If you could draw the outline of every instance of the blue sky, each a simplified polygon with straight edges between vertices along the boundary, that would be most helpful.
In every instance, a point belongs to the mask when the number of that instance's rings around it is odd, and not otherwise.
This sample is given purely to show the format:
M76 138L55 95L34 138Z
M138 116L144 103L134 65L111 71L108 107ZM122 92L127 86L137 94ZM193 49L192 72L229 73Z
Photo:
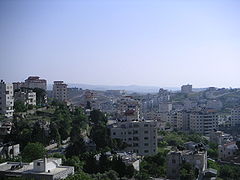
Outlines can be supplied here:
M0 78L8 82L17 81L23 81L28 75L37 75L47 79L50 83L54 80L63 80L69 83L80 83L114 85L151 85L163 87L174 87L189 83L196 87L216 86L221 87L240 87L240 1L236 0L205 0L158 0L154 1L148 0L61 0L44 0L40 1L20 0L0 0Z

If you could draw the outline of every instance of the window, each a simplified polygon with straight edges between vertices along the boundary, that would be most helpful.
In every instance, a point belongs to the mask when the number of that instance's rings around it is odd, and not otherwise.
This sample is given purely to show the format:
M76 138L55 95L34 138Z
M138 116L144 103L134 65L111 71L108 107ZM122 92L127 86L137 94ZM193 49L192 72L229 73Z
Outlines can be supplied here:
M148 131L144 131L145 134L148 134Z
M37 166L40 166L40 162L37 162Z
M116 132L113 132L113 135L116 135Z
M144 143L144 146L148 146L149 144L148 143Z
M174 159L172 159L172 163L175 164L176 162L176 160Z
M144 150L144 153L148 153L150 151L148 150Z
M146 140L150 139L148 137L144 137L145 141Z

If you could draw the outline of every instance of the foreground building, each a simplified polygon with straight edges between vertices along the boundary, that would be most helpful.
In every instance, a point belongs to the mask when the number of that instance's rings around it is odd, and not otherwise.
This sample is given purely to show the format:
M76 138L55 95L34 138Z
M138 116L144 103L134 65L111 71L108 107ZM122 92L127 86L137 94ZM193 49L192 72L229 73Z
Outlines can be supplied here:
M66 84L62 81L54 81L53 88L53 98L60 101L67 101L67 84Z
M6 117L12 117L13 115L14 110L13 108L14 104L14 100L13 85L11 84L7 84L2 80L1 79L0 86L0 114L4 115Z
M210 180L211 177L216 177L217 173L217 171L213 169L207 169L207 152L204 147L200 144L196 144L193 149L189 149L180 151L176 150L177 151L170 151L167 155L167 178L172 179L176 179L176 180L180 179L180 172L181 168L184 163L188 163L192 165L194 171L197 172L197 178L195 179L203 179L208 176Z
M70 175L74 175L74 167L70 166L61 166L62 161L61 158L46 158L42 159L39 159L34 161L30 163L14 162L7 162L0 164L0 177L6 178L9 177L20 177L28 179L41 180L53 180L64 179Z
M144 156L149 155L153 155L157 153L157 122L155 121L128 121L126 122L118 122L115 124L111 125L110 129L111 131L111 138L116 139L120 139L128 145L128 147L124 150L128 151Z

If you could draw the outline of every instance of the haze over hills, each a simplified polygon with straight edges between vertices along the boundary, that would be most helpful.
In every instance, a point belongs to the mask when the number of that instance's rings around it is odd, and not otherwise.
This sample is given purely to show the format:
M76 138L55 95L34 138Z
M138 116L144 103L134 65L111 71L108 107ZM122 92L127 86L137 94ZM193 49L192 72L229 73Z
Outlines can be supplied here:
M170 91L179 91L180 89L180 87L165 87L151 86L133 85L124 86L122 85L101 85L83 84L74 83L70 83L69 82L68 87L75 87L84 89L99 90L103 91L108 90L124 90L128 92L146 93L156 93L158 92L160 88L166 89ZM207 88L193 88L193 91L199 91L204 90ZM48 84L48 90L51 90L52 88L52 84Z

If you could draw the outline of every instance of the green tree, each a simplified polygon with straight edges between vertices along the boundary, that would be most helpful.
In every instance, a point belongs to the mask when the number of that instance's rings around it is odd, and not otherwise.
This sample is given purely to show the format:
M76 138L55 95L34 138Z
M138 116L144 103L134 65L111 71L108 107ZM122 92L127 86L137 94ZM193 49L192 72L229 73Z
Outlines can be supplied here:
M38 88L34 88L33 90L36 94L36 104L40 106L45 104L46 92L44 89Z
M18 100L14 102L14 108L15 112L26 112L27 111L27 107L24 103L24 102Z
M23 161L26 162L30 162L37 159L42 158L43 158L46 152L45 151L44 146L40 143L36 142L38 143L28 143L23 150L21 156L22 154Z
M70 166L74 166L75 170L75 172L80 172L83 168L84 162L80 160L78 156L73 156L70 158L68 158L64 164L65 165Z
M90 112L90 121L95 125L106 125L107 121L107 120L106 116L100 111L98 110L94 110Z

